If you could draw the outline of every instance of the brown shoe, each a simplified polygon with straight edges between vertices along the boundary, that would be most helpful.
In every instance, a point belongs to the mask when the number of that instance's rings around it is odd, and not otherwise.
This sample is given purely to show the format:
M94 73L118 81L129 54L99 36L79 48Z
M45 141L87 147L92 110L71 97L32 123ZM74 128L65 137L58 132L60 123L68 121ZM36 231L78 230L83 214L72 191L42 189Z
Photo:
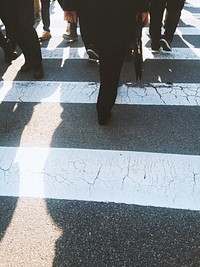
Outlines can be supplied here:
M50 32L46 31L43 32L43 33L39 38L40 41L45 41L51 38L52 36Z

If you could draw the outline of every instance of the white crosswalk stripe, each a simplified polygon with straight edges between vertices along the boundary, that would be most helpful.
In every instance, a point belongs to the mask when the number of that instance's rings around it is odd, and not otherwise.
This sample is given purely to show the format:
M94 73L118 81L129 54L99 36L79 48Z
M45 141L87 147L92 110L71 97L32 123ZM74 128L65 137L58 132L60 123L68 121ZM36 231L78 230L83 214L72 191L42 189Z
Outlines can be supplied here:
M62 103L96 103L99 87L99 82L75 82L31 81L8 81L6 82L0 82L1 89L0 94L0 101L13 102L38 102L55 103L53 102ZM200 106L200 84L195 84L177 83L172 84L154 83L146 85L145 84L141 87L135 85L130 83L119 86L118 94L116 104L137 105L164 105L168 106L172 105L185 106Z
M195 155L188 155L153 153L131 151L60 148L10 147L0 146L0 196L28 196L32 197L89 200L122 202L126 203L186 209L200 209L200 204L198 200L200 193L200 157ZM95 104L97 98L99 82L53 81L16 81L14 71L21 66L24 57L20 56L6 71L0 84L0 103L54 103ZM151 83L140 85L128 82L120 85L116 105L173 106L200 107L200 83ZM173 47L172 53L160 53L153 56L148 45L149 40L148 33L148 28L144 28L144 60L164 61L175 60L200 62L200 48L196 47L185 40L185 36L200 36L200 28L199 13L191 13L185 9L182 16L183 22L187 22L186 27L179 26L175 35L180 37L182 42L187 47ZM52 30L55 34L46 47L42 47L42 53L44 60L61 60L61 68L66 60L86 60L88 57L83 46L79 47L57 47L62 41L61 33L65 24L62 22L56 32L52 22ZM195 6L192 4L186 4L187 9ZM52 20L59 21L54 13ZM41 23L36 30L41 30ZM13 76L13 81L7 78Z
M4 178L1 184L0 193L2 195L26 197L30 197L71 199L91 201L99 201L133 204L200 210L199 196L200 188L200 161L199 156L191 156L149 153L119 151L67 149L61 148L11 148L1 147L0 152L1 164L0 175Z

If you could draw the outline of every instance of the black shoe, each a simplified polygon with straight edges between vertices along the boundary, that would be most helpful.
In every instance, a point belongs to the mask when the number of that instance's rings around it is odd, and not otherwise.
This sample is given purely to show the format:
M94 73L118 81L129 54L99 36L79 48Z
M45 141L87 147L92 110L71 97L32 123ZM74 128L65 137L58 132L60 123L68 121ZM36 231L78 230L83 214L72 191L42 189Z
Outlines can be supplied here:
M151 46L151 52L154 53L158 53L161 46L162 45L158 42L156 42L152 41Z
M44 75L43 68L43 67L41 64L40 66L34 67L33 70L33 77L36 79L42 79Z
M3 46L4 54L5 62L7 63L11 63L12 61L12 52L13 54L12 49L11 42L8 38L4 47Z
M25 62L24 65L22 65L21 69L20 67L20 72L27 72L31 70L32 68L32 64L28 62Z
M70 42L77 41L78 41L78 36L76 32L72 34L73 33L66 33L68 32L65 33L62 35L63 39L64 39Z
M109 120L111 116L111 113L107 113L109 114L103 114L105 115L98 114L98 121L99 125L103 126L106 125Z
M171 50L171 42L163 38L164 39L160 39L160 44L162 47L164 51L166 51L171 52L172 48Z
M99 60L99 55L97 50L95 46L93 45L89 45L89 46L86 51L87 51L88 57L89 55L89 60L94 61Z

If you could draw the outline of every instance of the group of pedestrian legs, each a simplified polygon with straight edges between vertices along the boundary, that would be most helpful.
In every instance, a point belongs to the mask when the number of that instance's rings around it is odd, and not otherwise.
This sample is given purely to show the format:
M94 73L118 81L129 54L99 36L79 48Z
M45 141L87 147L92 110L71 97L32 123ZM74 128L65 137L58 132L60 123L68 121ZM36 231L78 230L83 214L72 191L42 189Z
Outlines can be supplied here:
M145 21L149 11L150 19L149 30L151 41L152 52L158 52L161 47L166 51L171 51L171 45L175 31L177 27L185 1L186 0L89 0L58 0L64 12L64 19L73 26L76 33L77 19L79 20L81 36L87 52L90 57L99 60L100 85L96 108L98 115L98 121L100 125L106 125L111 115L111 112L116 100L120 74L123 63L128 51L130 50L130 45L136 37L136 25L138 14L142 15L142 20ZM43 77L43 72L41 51L39 39L36 31L34 27L34 0L0 0L0 17L6 28L6 34L7 40L3 40L1 36L4 51L6 55L6 47L8 47L9 40L11 40L13 50L16 43L20 47L25 58L25 62L19 71L24 72L33 69L33 74L35 78L39 79ZM41 6L44 28L45 31L50 33L50 25L49 8L50 0L41 0ZM164 12L166 12L164 23L164 33L162 34ZM6 56L5 57L6 61L9 61Z
M26 72L33 69L33 74L34 78L39 79L43 77L43 70L41 50L40 44L36 30L34 27L34 0L0 0L0 17L2 21L5 26L6 32L6 38L10 40L12 48L15 49L16 45L19 46L24 56L25 61L24 65L20 69L21 72Z
M181 15L181 11L186 0L139 0L131 1L99 0L101 1L87 0L83 1L79 0L64 0L64 4L65 16L68 21L76 22L76 16L80 17L79 18L81 35L87 51L90 56L93 55L99 59L100 77L100 85L96 108L98 115L98 121L100 125L106 125L111 115L111 112L116 100L120 74L123 63L128 51L130 51L130 44L136 37L135 33L136 29L136 22L138 13L143 13L143 22L148 11L150 15L150 23L149 28L152 52L158 52L161 47L166 51L171 51L171 43ZM165 20L165 31L162 36L163 16L166 9L167 13Z
M35 8L35 21L37 22L42 21L43 27L43 32L39 35L39 39L41 42L49 40L52 36L50 28L51 21L50 20L50 5L52 1L55 2L55 0L34 0ZM70 42L79 40L78 39L77 28L77 23L72 23L66 22L67 25L66 26L65 32L62 36L64 39ZM57 0L62 10L63 6L63 0Z
M158 52L161 47L162 47L164 51L171 51L171 45L174 35L175 32L181 16L181 12L184 6L185 0L150 0L149 12L150 16L150 21L149 30L151 41L151 47L153 52ZM162 35L162 30L164 27L164 32Z

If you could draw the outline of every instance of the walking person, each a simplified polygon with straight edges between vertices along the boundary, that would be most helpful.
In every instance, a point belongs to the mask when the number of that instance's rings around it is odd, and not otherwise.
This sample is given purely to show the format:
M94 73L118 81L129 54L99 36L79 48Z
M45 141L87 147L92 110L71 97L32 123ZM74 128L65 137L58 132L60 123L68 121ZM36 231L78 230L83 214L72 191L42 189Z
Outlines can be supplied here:
M45 41L50 39L52 36L50 29L50 0L40 0L41 2L41 14L43 26L43 33L39 36L39 40L41 41ZM79 40L78 39L77 30L77 23L71 23L67 22L66 31L63 35L62 37L66 40L70 42ZM58 0L59 5L63 8L63 2L62 0Z
M33 74L34 78L39 79L43 78L43 67L42 60L41 49L37 33L34 27L34 0L0 0L0 15L4 24L5 24L7 28L6 30L8 37L11 41L15 40L17 44L21 49L24 55L25 61L24 65L21 67L20 72L25 72L33 70Z
M170 52L172 50L171 45L174 35L181 16L181 12L184 6L185 0L150 0L150 6L149 10L150 16L150 20L149 31L151 40L151 44L152 52L156 53L157 52L159 51L160 47L162 47L164 51L168 51ZM165 16L164 29L164 33L162 36L163 19L165 11L167 15Z
M66 10L66 19L71 22L76 22L76 14L79 18L81 35L86 48L88 47L91 42L97 48L99 55L100 79L100 87L96 106L98 115L98 123L101 125L106 125L111 115L111 111L115 103L121 69L128 49L130 45L130 42L134 37L136 22L136 16L138 12L144 12L148 10L148 0L108 0L88 0L82 1L64 0L64 10Z
M41 36L39 36L39 40L41 41L45 41L50 39L52 36L50 30L50 0L40 0L41 2L41 14L43 26L43 32Z

